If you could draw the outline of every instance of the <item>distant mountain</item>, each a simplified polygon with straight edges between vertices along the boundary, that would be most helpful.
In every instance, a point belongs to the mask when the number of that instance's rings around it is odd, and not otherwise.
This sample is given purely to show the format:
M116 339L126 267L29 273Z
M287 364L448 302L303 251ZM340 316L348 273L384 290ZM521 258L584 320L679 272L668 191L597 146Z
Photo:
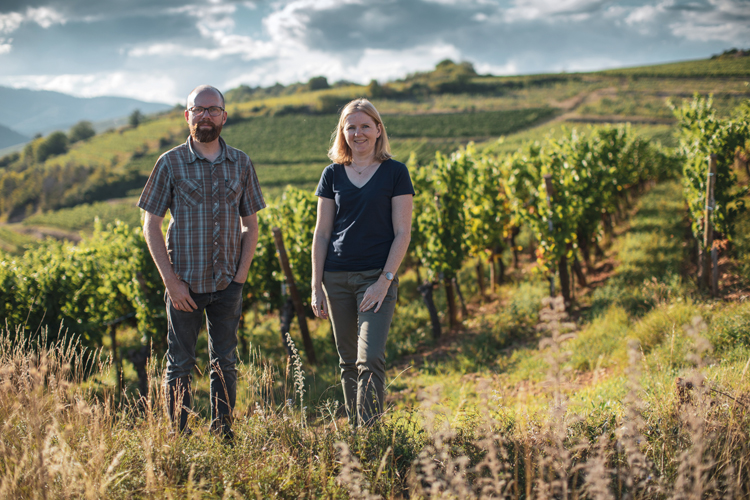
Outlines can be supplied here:
M30 140L30 137L25 136L3 125L0 125L0 149L8 147L27 142Z
M0 86L0 100L4 105L4 109L0 116L0 125L4 125L21 134L32 136L37 133L46 134L55 130L66 130L81 120L96 122L120 118L128 115L137 109L146 114L170 109L172 105L141 101L134 99L118 97L106 97L80 98L57 92L10 88Z

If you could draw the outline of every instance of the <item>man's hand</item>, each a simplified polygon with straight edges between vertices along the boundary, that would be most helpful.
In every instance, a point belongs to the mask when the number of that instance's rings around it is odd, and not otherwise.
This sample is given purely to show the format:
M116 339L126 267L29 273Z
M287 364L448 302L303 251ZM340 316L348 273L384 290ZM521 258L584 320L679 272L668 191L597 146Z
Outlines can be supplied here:
M167 291L173 306L177 310L187 312L191 312L197 308L197 305L190 295L189 286L184 281L176 280L167 285Z
M191 312L197 308L197 306L191 297L188 284L181 280L175 273L170 262L161 228L163 220L163 216L158 216L147 211L145 214L144 227L144 235L147 245L161 276L166 288L171 301L176 310Z

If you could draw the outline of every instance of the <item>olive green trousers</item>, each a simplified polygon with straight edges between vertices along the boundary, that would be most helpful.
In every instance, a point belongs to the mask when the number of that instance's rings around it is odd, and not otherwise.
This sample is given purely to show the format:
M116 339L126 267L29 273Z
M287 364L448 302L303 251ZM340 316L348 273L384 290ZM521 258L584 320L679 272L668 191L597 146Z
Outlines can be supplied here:
M351 425L357 427L373 424L383 413L385 386L385 354L386 342L397 299L398 278L394 279L378 312L374 312L374 307L365 312L359 312L359 306L367 288L376 282L381 275L382 269L375 269L367 271L349 272L344 271L324 272L323 285L327 300L329 314L340 362L341 376L346 411Z

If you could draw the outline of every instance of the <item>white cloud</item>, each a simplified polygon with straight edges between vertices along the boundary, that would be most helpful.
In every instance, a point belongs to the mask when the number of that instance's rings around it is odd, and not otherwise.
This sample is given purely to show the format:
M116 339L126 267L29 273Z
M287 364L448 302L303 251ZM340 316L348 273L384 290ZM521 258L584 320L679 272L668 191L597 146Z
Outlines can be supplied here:
M344 5L361 5L365 2L361 0L293 0L280 9L273 12L263 20L263 24L272 39L280 43L284 43L293 40L302 40L307 30L307 24L309 21L309 17L305 12L312 10L323 11L340 7Z
M2 54L9 53L12 49L12 43L13 39L11 38L0 38L0 54Z
M750 44L750 30L747 26L750 22L750 3L746 0L709 0L713 10L694 11L686 10L681 13L681 18L669 24L672 34L691 40L706 42L711 41L722 41L730 44L745 45Z
M660 14L664 12L663 4L655 6L647 5L633 9L625 18L625 22L630 25L641 23L654 21Z
M564 63L554 65L551 69L551 71L558 72L581 72L596 71L605 69L623 67L624 65L622 61L604 56L599 57L593 57L574 59L567 61Z
M241 84L268 86L278 82L285 84L301 81L306 81L313 76L324 75L331 81L346 80L364 84L373 79L383 82L402 77L409 73L433 69L436 63L446 58L461 60L461 52L452 45L444 44L422 46L400 50L372 49L365 49L361 57L352 63L323 52L301 49L294 52L287 52L279 58L260 65L253 70L233 78L226 83L226 87L234 87Z
M484 63L475 64L475 70L480 74L486 74L501 75L505 76L510 75L515 75L519 73L518 63L514 60L512 60L504 65L499 65Z
M48 7L41 7L37 8L28 8L26 14L26 20L35 22L45 29L55 24L65 24L67 20L63 15L55 10Z
M0 14L0 34L9 34L15 31L20 26L24 19L22 15L16 12L11 12L6 14Z
M576 21L584 20L590 18L590 12L599 8L602 4L604 0L514 0L514 6L505 11L505 20L510 23L518 21L528 21L540 19L547 20L557 17L567 17Z
M113 95L133 98L146 101L167 103L180 101L183 97L178 95L174 81L169 76L152 73L113 72L111 73L44 75L21 75L5 77L0 77L0 84L16 88L28 88L36 90L47 90L60 92L80 97L112 96Z
M743 46L750 42L747 25L729 22L718 25L707 25L694 21L688 21L686 22L678 22L670 24L669 26L673 34L690 40L706 42L713 41L720 41Z
M140 58L166 56L180 56L208 60L216 60L228 56L237 56L246 61L271 57L278 55L278 48L272 42L258 41L246 36L224 34L215 40L216 46L212 47L191 47L174 43L159 43L131 49L127 53L128 57Z

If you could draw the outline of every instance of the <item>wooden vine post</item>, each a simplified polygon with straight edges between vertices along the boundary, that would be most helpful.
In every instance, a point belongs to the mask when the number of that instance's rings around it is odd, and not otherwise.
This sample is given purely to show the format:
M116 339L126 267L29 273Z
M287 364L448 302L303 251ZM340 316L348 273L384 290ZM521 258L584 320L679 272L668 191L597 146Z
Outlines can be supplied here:
M546 200L548 208L552 211L553 210L551 198L551 194L553 188L550 173L543 176L545 184L546 190ZM554 274L549 277L550 297L555 297L555 287ZM551 235L553 232L554 228L551 215L548 221L548 228Z
M308 362L313 365L317 363L313 345L310 336L307 323L303 304L293 276L288 257L285 248L281 231L278 227L273 227L272 231L281 267L285 275L287 287L291 297L298 320Z
M421 285L416 288L422 296L424 302L429 312L431 321L433 339L438 340L441 336L441 327L437 310L433 298L433 290L437 283L436 283L426 281Z
M702 252L702 285L706 290L710 287L712 296L718 296L718 257L717 250L713 244L713 226L711 222L711 217L715 208L715 182L717 167L717 156L713 154L709 156L709 169L707 177L707 183L706 200L704 220L704 238Z

